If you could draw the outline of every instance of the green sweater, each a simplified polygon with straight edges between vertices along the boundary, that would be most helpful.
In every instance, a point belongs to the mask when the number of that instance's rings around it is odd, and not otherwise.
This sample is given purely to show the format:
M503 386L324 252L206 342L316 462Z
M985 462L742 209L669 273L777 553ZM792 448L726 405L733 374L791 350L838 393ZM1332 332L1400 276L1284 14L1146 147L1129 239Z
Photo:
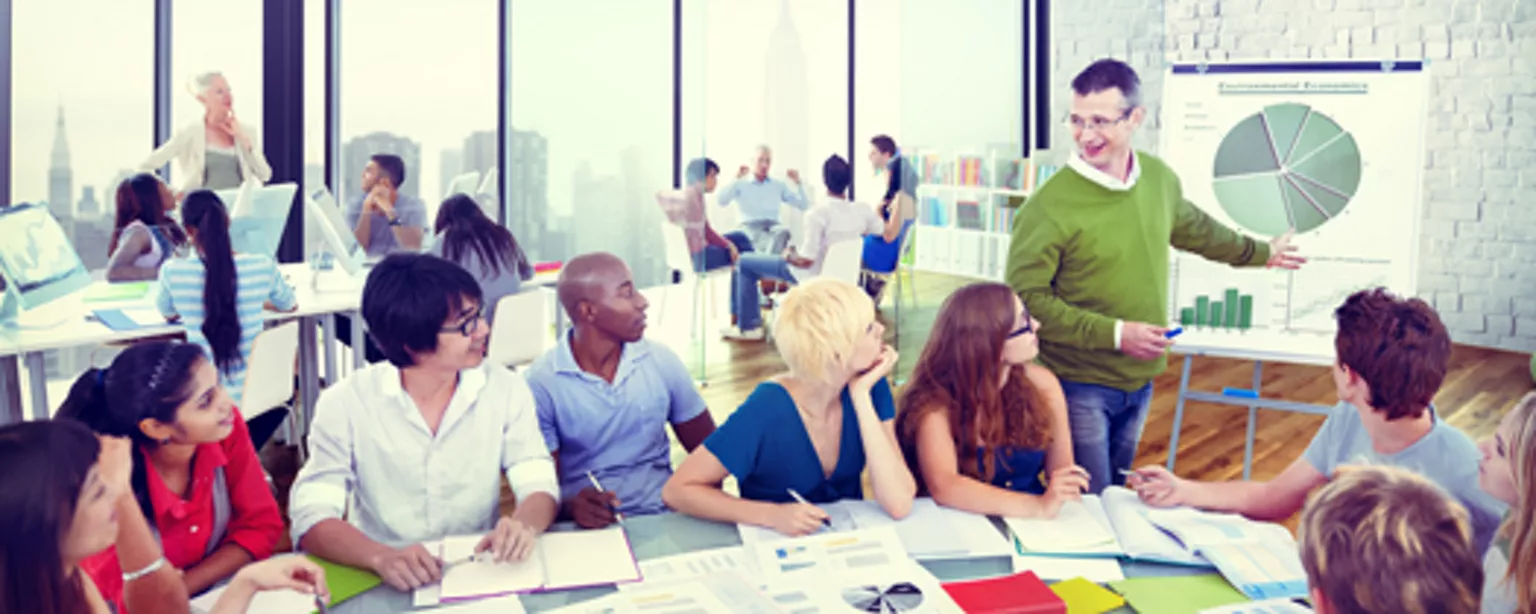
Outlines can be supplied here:
M1167 326L1170 245L1215 261L1241 266L1261 266L1269 260L1269 245L1230 230L1184 198L1178 177L1162 160L1137 151L1141 172L1136 184L1126 191L1111 190L1064 166L1028 199L1014 221L1005 279L1042 325L1039 335L1042 362L1063 380L1101 385L1128 391L1139 389L1167 368L1166 356L1153 361L1143 361L1121 354L1115 344L1115 320Z

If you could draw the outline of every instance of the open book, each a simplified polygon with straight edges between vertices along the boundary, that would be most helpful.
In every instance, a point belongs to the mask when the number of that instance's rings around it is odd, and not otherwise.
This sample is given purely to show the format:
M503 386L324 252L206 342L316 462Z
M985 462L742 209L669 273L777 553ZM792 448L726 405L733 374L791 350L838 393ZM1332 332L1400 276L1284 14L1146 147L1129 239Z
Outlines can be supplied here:
M898 521L892 518L874 501L848 499L818 506L829 514L832 532L843 532L890 526L894 528L906 553L919 560L961 559L991 557L1007 557L1011 555L1008 540L987 517L940 506L930 498L917 498L908 517ZM750 552L757 544L790 539L772 530L750 525L737 525L744 545Z
M440 601L448 602L509 594L567 590L627 582L639 581L641 577L631 545L621 526L614 526L607 529L546 533L540 537L533 553L525 560L513 563L496 563L488 559L452 564L446 569L441 584ZM441 559L450 562L460 561L471 555L483 536L471 535L445 538L441 543Z
M1251 599L1296 598L1308 596L1307 579L1295 541L1288 530L1277 524L1253 521L1236 514L1212 513L1186 508L1150 510L1145 514L1149 521L1176 537L1187 549L1202 555L1213 564L1231 584Z

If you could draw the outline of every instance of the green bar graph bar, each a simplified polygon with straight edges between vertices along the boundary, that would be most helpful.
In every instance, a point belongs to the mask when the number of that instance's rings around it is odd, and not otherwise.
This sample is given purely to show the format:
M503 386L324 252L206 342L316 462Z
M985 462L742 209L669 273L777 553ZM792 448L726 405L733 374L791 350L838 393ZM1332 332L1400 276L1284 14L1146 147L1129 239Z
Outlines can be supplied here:
M1195 323L1199 326L1207 326L1211 325L1210 316L1210 302L1209 297L1203 296L1196 297L1195 314Z
M1223 304L1226 310L1223 320L1226 324L1228 328L1236 327L1239 321L1239 309L1240 293L1238 289L1229 289L1226 290Z
M1238 328L1245 330L1250 329L1252 325L1253 305L1253 296L1249 295L1244 295L1240 297L1240 311L1239 315Z
M1184 326L1193 326L1196 322L1196 308L1182 308L1180 312L1180 323Z
M1214 328L1223 328L1225 322L1223 318L1225 314L1224 306L1221 301L1215 301L1211 303L1210 326Z

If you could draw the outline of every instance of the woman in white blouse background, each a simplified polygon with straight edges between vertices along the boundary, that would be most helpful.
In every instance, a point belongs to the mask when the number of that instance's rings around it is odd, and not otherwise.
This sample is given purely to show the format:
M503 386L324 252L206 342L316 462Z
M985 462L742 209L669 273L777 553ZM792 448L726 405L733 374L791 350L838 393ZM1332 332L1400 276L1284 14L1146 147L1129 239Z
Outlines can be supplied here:
M140 170L150 172L175 158L180 175L177 190L178 201L183 194L199 188L218 190L238 188L243 182L253 179L263 184L270 179L272 171L257 143L257 131L253 126L238 121L232 108L233 100L229 83L219 71L211 71L194 76L191 83L191 91L206 108L201 120L182 127L143 163Z

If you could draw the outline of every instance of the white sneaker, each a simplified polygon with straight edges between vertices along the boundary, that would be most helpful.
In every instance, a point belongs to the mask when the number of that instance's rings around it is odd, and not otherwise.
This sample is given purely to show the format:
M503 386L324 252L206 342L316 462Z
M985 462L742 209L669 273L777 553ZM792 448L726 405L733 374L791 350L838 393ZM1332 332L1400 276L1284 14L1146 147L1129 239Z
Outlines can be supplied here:
M762 341L765 337L764 329L761 327L748 331L741 330L738 326L729 325L722 328L720 332L723 338L727 340L746 341Z

